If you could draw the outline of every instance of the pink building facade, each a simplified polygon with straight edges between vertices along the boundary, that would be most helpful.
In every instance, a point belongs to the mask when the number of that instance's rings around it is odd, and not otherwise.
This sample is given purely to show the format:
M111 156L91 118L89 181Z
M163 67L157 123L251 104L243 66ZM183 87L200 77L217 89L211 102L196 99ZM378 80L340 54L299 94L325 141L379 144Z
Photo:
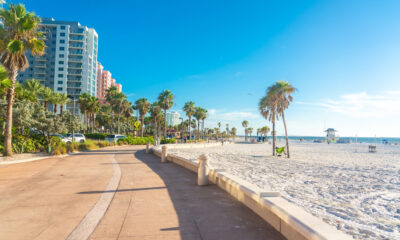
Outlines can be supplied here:
M98 66L97 75L98 75L97 80L98 78L97 87L97 96L101 101L105 101L107 91L111 86L115 86L118 90L120 92L122 92L122 86L121 84L117 84L110 71L104 70L104 67L99 63L98 62Z

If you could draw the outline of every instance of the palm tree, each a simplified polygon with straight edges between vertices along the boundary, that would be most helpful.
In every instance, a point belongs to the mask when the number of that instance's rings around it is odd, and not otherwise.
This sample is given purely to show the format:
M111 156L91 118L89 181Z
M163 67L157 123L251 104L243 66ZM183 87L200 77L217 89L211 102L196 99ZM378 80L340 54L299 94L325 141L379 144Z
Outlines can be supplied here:
M194 102L190 101L184 104L183 110L186 114L186 115L189 119L189 123L191 123L192 119L192 117L194 114L196 110L194 104ZM191 140L191 127L190 125L192 124L187 125L189 126L189 140Z
M47 87L43 87L45 88L42 88L40 92L38 94L41 99L43 102L44 106L44 110L47 111L48 105L48 104L51 100L53 95L53 90Z
M91 96L87 99L86 106L86 110L89 115L88 117L89 125L91 125L91 132L94 132L95 126L96 113L100 110L100 102L96 97L92 96Z
M89 104L89 100L91 96L87 93L84 93L79 96L79 107L82 114L83 112L84 116L84 122L86 126L87 129L88 127L88 116Z
M251 127L247 128L247 131L250 136L251 139L251 135L253 131L253 129L254 128Z
M155 141L158 135L159 137L158 129L158 125L162 117L162 112L161 108L159 104L159 102L155 102L151 105L150 110L151 117L154 119L154 137Z
M162 109L164 109L164 138L166 138L167 132L166 134L167 127L167 123L166 118L167 120L166 114L167 116L167 110L171 108L173 106L174 102L174 96L171 92L170 90L164 90L163 93L162 91L158 97L158 100Z
M201 138L200 137L200 123L202 119L203 121L206 117L207 110L203 108L199 107L195 107L195 111L193 115L196 118L197 122L197 130L198 134L197 139Z
M236 134L237 132L237 130L234 126L231 130L231 134L234 139L235 139Z
M53 110L55 114L57 113L57 109L58 105L60 102L61 94L59 93L55 93L57 92L53 93L53 95L50 101L50 103L52 103L54 107L54 110Z
M289 106L291 101L293 101L293 97L290 95L294 93L295 89L289 82L283 81L277 81L274 85L269 88L268 89L268 93L276 99L276 108L277 112L282 118L282 119L284 126L286 142L287 156L289 159L290 157L289 144L288 138L287 127L284 112Z
M42 90L45 87L38 81L33 79L29 79L22 84L23 89L27 91L29 96L29 100L33 102L38 102L38 98L39 94Z
M0 26L0 63L4 66L8 73L8 77L11 81L11 86L7 91L7 104L6 127L4 139L4 156L12 156L12 119L13 111L12 111L15 95L16 79L19 71L24 70L30 65L25 54L28 50L34 56L44 55L45 45L42 39L42 33L37 29L40 18L25 10L24 4L9 4L8 9L0 8L0 16L2 23Z
M250 123L246 120L245 119L242 123L242 125L245 129L245 140L247 143L247 128L249 124Z
M259 102L259 109L262 116L266 119L272 123L272 155L275 156L276 140L276 133L275 126L277 119L278 121L278 116L276 102L276 97L273 95L267 90L267 92L266 96L262 97Z
M61 115L63 114L63 110L64 106L65 105L70 102L70 99L69 99L67 94L65 93L63 93L59 95L60 112L60 116Z
M148 102L147 98L139 98L135 103L136 109L138 109L141 119L141 137L143 137L144 133L144 119L145 115L149 112L151 103Z
M267 143L268 141L267 135L270 130L271 129L267 126L265 126L261 128L261 133L264 134L265 138L266 136Z

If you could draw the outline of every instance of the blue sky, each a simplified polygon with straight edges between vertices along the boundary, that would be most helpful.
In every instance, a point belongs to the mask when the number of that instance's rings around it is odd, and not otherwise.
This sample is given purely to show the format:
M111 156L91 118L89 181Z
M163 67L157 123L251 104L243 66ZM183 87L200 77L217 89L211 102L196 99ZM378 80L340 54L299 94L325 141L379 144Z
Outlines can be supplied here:
M242 134L241 121L246 119L254 129L269 124L257 111L257 104L268 86L278 80L287 80L299 90L294 95L294 101L287 112L288 129L291 135L322 135L324 127L335 127L341 136L374 136L399 137L400 93L400 1L217 1L213 0L193 1L114 1L70 0L61 4L57 1L24 0L28 9L43 17L52 17L58 20L78 21L83 25L95 28L99 35L99 60L123 86L123 90L132 102L143 96L153 102L163 89L170 89L176 96L175 110L181 110L184 103L190 100L209 110L207 127L215 127L218 121L237 127ZM282 124L278 122L278 133L283 134Z

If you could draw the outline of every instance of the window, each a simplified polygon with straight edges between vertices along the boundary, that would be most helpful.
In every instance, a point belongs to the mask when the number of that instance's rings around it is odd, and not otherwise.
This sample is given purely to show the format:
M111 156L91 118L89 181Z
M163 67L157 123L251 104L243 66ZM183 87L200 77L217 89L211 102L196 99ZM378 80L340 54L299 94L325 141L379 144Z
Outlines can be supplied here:
M64 54L59 54L59 58L64 58Z
M63 81L58 81L58 84L63 84Z
M60 51L64 51L65 49L65 47L60 47L59 49Z
M64 68L63 67L59 67L58 70L60 71L64 71Z
M58 74L59 79L60 78L63 78L63 74Z
M58 91L63 91L63 88L62 87L58 87L57 90Z
M60 26L60 29L65 30L67 28L64 26Z
M64 61L59 61L59 64L64 64Z
M61 39L60 41L60 45L61 44L65 43L65 40Z
M63 32L59 34L61 35L60 36L64 37L65 35L65 33Z

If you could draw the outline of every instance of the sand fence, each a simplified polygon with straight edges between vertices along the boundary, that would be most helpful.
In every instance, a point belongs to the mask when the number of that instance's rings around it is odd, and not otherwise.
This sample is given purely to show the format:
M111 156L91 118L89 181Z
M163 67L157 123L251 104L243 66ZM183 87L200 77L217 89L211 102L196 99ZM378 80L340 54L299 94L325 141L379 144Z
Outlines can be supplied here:
M221 146L223 143L200 143L198 144L174 144L162 145L161 148L153 148L147 147L147 153L151 152L162 159L162 162L172 162L198 174L198 185L202 186L208 184L208 182L215 184L252 210L261 217L289 240L315 239L326 240L333 240L339 239L344 240L353 238L305 211L301 208L293 204L282 198L279 192L269 191L258 187L233 175L228 173L223 169L214 169L208 165L209 160L206 155L199 156L199 164L173 154L168 154L168 149L187 148L200 148Z

